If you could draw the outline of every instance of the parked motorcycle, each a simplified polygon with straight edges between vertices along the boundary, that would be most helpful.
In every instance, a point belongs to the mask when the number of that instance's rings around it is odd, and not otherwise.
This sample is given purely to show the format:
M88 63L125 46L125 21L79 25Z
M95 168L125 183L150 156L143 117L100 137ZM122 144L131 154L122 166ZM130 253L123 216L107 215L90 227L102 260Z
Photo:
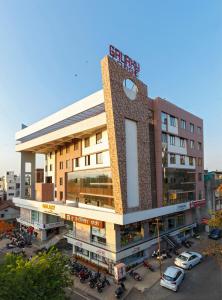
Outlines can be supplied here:
M142 276L141 278L140 274L133 270L132 269L129 273L130 276L137 281L142 281Z
M144 259L143 263L144 267L145 267L152 271L153 273L154 271L154 270L153 266L146 261Z
M120 285L115 291L115 295L118 300L122 295L123 295L126 290L125 285L122 283L120 283Z

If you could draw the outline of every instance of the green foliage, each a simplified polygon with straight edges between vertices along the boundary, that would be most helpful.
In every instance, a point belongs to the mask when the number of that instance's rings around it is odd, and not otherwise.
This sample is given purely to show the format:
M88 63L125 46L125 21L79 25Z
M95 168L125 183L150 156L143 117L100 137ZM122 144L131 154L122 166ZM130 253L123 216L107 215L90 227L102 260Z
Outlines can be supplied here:
M53 248L47 253L42 253L33 257L30 261L22 257L11 254L6 255L4 263L0 264L0 300L61 300L65 299L65 295L64 288L69 286L71 283L70 274L66 268L67 260L59 251Z
M211 218L208 222L208 225L211 227L222 228L222 210L218 210L220 211L217 211L211 214Z

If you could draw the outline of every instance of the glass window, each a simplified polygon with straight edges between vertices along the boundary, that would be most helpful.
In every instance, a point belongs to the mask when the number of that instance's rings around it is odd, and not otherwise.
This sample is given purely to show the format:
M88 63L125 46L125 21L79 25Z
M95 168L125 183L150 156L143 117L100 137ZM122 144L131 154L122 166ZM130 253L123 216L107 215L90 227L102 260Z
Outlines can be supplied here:
M70 165L70 160L66 160L66 169L69 169Z
M79 167L79 158L75 158L75 167Z
M192 123L190 123L190 132L193 133L194 133L194 124Z
M166 133L162 133L162 143L167 143L167 134Z
M176 118L174 116L170 116L170 125L174 127L176 127Z
M170 145L175 145L175 136L171 135L170 136Z
M74 142L74 150L78 150L78 141L76 139Z
M48 166L46 164L45 168L45 172L49 171L48 170Z
M202 158L198 158L198 166L202 166Z
M50 171L54 170L53 169L53 167L51 163L50 165Z
M96 144L102 143L102 132L100 132L96 134Z
M96 164L102 164L103 162L103 158L102 153L97 153L96 156Z
M90 155L86 155L88 156L85 156L85 166L89 166L90 164Z
M70 149L68 145L66 147L66 153L69 153L70 151Z
M143 239L143 234L142 229L141 222L137 222L132 224L120 226L121 245L121 246L125 246L132 243L139 241L139 240Z
M61 146L60 148L59 152L60 150L60 155L64 154L63 153L63 150Z
M170 217L172 218L168 218L168 229L170 230L174 228L175 228L176 224L176 222L175 217Z
M186 129L186 121L183 119L181 119L181 127L182 129Z
M63 168L63 163L62 160L59 164L59 167L61 171Z
M198 150L201 151L202 149L202 143L200 142L198 142Z
M170 153L170 164L176 164L176 155L172 153Z
M49 157L50 155L50 160L52 157L52 153L51 151Z
M63 200L63 193L64 192L60 191L60 200Z
M86 148L90 146L90 138L88 137L84 139L84 143L85 147Z
M189 165L192 166L193 166L194 162L194 161L193 157L189 157Z
M185 156L184 155L180 155L180 163L181 165L185 165Z
M194 149L194 140L190 140L190 148L193 149Z
M66 187L67 193L67 199L72 200L76 200L78 197L79 202L90 205L104 207L113 209L114 205L111 171L110 169L100 169L94 170L86 170L71 172L67 173Z
M185 139L184 138L180 138L180 147L185 148Z
M197 129L198 134L201 134L202 128L198 126Z
M63 185L63 179L64 178L60 177L60 185Z
M181 214L177 216L177 226L181 226L185 225L185 214Z
M161 112L161 118L162 124L167 125L167 114L163 112Z
M202 181L202 173L198 173L198 181Z

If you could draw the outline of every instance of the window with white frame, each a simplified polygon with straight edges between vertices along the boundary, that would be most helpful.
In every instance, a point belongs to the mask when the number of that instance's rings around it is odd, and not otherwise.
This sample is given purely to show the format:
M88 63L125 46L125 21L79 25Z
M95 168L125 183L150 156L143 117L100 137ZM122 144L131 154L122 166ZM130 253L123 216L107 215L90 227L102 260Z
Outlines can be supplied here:
M195 148L194 141L195 140L190 140L190 148L193 149Z
M176 155L174 153L170 153L170 164L176 164Z
M175 145L175 136L171 135L170 136L170 145Z
M185 143L185 139L184 138L180 138L180 147L185 148L186 144Z
M190 132L193 133L194 133L194 124L192 123L190 123Z
M102 151L101 153L97 153L96 156L96 164L102 164L103 162L103 156Z
M162 143L167 143L167 134L162 132Z
M186 128L186 121L183 119L181 119L181 128L185 130Z
M181 165L185 165L185 156L184 155L180 155L180 163Z
M170 125L174 127L176 127L177 126L176 117L172 116L170 116Z

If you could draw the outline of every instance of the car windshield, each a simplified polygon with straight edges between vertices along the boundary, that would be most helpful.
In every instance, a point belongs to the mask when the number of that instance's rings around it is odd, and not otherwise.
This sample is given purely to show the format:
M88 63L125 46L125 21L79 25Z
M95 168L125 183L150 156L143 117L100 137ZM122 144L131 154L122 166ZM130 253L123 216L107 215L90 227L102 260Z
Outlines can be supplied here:
M189 258L183 255L179 255L178 258L183 261L187 261L188 259Z
M173 281L176 279L174 278L173 278L165 274L163 274L163 278L168 281Z

